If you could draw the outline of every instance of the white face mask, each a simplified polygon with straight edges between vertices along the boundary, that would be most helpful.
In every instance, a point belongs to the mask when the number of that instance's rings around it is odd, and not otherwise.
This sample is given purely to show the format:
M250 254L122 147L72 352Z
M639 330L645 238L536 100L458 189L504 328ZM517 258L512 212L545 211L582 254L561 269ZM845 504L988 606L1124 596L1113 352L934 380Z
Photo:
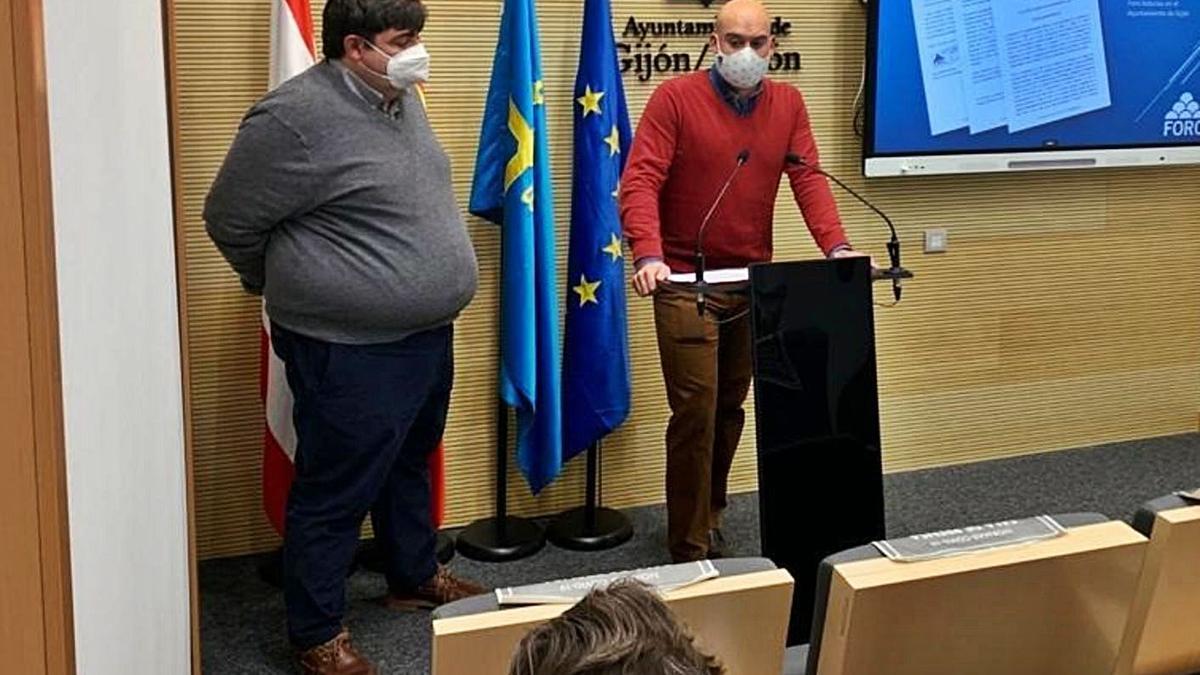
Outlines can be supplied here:
M423 43L418 43L393 55L389 55L371 42L367 42L373 49L388 58L386 69L386 78L393 87L399 90L404 90L415 84L428 81L430 74L430 57ZM375 73L383 77L382 73Z
M716 58L716 67L720 75L732 86L741 89L752 89L760 83L768 70L769 64L768 60L758 55L756 51L748 45L740 50L728 55L718 51Z

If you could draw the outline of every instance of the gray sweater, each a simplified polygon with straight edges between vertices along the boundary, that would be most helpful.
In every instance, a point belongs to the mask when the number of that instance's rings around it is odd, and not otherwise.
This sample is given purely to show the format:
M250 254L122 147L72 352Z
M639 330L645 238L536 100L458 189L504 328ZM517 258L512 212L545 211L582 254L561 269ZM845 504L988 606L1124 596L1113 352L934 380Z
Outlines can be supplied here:
M432 131L417 94L404 93L390 116L350 87L342 67L324 61L269 93L248 111L206 201L203 215L208 233L250 293L263 293L269 318L292 331L330 342L364 344L387 342L452 322L474 295L477 282L476 258L452 190L450 161Z

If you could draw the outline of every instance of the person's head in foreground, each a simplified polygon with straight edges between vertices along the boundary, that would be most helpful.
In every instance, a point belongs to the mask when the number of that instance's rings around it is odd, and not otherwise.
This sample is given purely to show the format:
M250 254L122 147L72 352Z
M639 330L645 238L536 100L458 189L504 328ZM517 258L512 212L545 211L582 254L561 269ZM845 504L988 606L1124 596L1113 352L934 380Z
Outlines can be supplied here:
M665 603L648 586L633 580L617 581L606 588L594 590L560 616L534 629L521 641L510 664L509 675L722 675L725 671L714 657L705 655L695 646L692 636L677 620Z

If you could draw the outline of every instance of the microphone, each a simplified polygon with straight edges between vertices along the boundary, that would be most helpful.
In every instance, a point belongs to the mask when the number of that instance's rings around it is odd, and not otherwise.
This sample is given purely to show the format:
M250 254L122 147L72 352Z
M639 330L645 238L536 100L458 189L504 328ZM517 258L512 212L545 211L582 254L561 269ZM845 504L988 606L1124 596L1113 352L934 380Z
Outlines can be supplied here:
M831 180L879 216L889 226L890 238L886 246L890 262L890 268L882 273L883 277L892 279L894 299L899 302L902 294L901 279L911 277L911 273L901 267L901 260L900 243L893 223L886 214L838 178L794 153L789 152L785 157L786 163L807 168Z
M694 257L697 293L696 304L699 315L703 317L705 312L706 302L705 293L708 285L704 282L705 265L705 259L703 251L703 236L717 208L722 201L740 169L746 164L750 155L749 149L742 149L737 156L735 166L729 174L717 196L711 205L702 221L698 231Z

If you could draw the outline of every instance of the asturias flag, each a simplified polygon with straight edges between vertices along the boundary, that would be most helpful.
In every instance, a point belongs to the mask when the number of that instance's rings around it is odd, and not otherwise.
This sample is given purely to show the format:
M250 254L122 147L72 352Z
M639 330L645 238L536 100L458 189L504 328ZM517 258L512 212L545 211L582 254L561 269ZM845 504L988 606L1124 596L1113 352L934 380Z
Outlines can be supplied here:
M630 393L623 255L617 198L620 177L632 134L612 31L610 0L585 0L580 60L575 84L573 193L567 287L567 308L564 349L564 459L569 459L619 426L629 414Z
M533 0L504 0L502 19L483 120L469 211L501 226L501 323L499 388L502 400L517 411L517 463L536 494L559 474L562 464L561 359L558 330L558 279L556 273L551 175L548 157L546 116L536 15Z

